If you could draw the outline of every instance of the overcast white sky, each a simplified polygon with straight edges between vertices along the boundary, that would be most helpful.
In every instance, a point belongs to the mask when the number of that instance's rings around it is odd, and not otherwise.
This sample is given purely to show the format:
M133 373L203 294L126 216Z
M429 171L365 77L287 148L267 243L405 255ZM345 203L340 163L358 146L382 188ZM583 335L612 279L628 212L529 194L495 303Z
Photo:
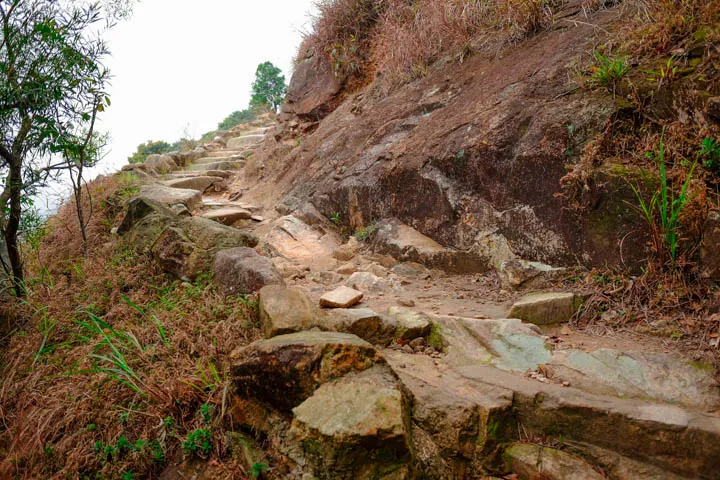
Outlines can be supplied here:
M301 32L307 31L313 0L141 0L130 19L117 25L106 37L113 56L105 61L113 76L110 92L112 105L101 118L100 129L110 132L112 139L110 152L99 168L101 172L118 170L139 144L151 139L171 142L180 138L187 126L190 134L196 137L217 127L217 123L233 111L247 108L249 93L257 65L268 60L281 68L289 82L292 61L302 37Z

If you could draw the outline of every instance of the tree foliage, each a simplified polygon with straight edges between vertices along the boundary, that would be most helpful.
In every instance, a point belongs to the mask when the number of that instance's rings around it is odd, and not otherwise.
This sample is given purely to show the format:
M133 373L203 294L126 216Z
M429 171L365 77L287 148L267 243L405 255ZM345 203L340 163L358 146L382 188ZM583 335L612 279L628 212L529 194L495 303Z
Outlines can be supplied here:
M233 127L243 123L249 122L253 120L256 114L250 109L246 109L241 111L236 111L232 113L222 121L218 125L218 130L228 130Z
M128 157L128 162L132 164L135 163L143 163L149 155L167 153L173 150L173 146L165 141L156 141L148 140L148 141L139 145L138 146L135 152L132 156Z
M113 18L107 15L126 14L130 4L129 0L113 0L103 4L69 0L0 0L0 175L3 180L0 195L0 227L7 246L10 266L3 262L5 269L11 271L15 291L19 296L24 293L21 256L18 245L18 234L23 208L23 199L33 195L38 188L69 168L68 158L91 160L87 153L89 132L97 112L101 112L110 104L106 92L110 74L102 63L109 52L99 33L112 25Z
M266 106L270 108L274 111L277 111L285 95L287 88L285 82L285 78L280 69L268 61L258 65L256 72L256 78L252 85L250 107Z

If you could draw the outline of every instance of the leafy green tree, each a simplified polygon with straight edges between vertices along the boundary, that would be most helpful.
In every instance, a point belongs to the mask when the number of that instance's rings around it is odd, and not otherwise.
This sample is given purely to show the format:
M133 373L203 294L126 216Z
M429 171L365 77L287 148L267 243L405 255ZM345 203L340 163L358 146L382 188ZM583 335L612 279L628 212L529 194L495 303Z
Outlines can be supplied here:
M3 262L3 267L10 273L15 295L24 296L23 265L18 243L18 236L25 199L30 198L36 190L68 168L66 157L75 154L83 143L95 115L110 104L105 92L110 75L102 62L109 52L101 36L104 29L112 26L114 19L109 16L127 13L128 2L115 0L103 4L72 0L0 0L0 176L3 180L0 189L0 229L6 242L9 262Z
M129 163L143 163L149 155L167 153L173 150L173 146L165 141L156 141L148 140L148 141L139 145L138 146L135 153L128 158Z
M285 82L285 78L280 69L269 62L264 62L257 67L255 80L252 85L250 107L257 107L266 106L276 112L278 109L285 95L287 88Z
M227 130L231 128L240 124L252 121L255 117L255 113L251 109L246 109L241 111L236 111L232 113L221 122L218 125L218 130Z

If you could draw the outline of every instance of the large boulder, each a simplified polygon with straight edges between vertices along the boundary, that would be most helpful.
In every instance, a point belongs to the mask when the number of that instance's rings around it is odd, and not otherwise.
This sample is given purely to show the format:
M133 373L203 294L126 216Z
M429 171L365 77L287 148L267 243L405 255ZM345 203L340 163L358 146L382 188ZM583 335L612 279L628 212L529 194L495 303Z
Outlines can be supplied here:
M144 163L148 168L158 173L167 173L176 169L177 165L174 159L169 155L164 154L160 155L154 154L147 157Z
M379 314L368 308L344 309L335 309L330 312L332 320L328 325L332 330L354 334L373 344L385 346L389 344L394 340L410 340L420 337L427 337L431 331L432 323L427 315L400 307L390 307L385 314Z
M397 479L408 478L411 455L408 443L408 406L396 377L386 365L378 365L362 372L352 373L319 387L312 396L293 409L294 416L291 433L303 447L306 457L318 478L331 479Z
M182 279L195 279L199 274L210 272L215 256L220 250L245 246L253 247L257 245L257 238L241 230L221 225L213 221L197 217L178 216L169 208L143 196L132 200L129 205L126 215L117 232L139 253L151 253L165 271Z
M202 192L204 192L211 187L215 187L215 189L223 188L224 183L224 179L219 177L207 176L195 176L191 177L177 178L165 181L162 184L168 187L175 188L195 190Z
M266 285L285 285L284 280L270 259L259 255L253 248L239 247L226 250L219 251L215 258L213 266L214 283L222 295L233 296L254 293Z
M202 192L198 190L179 188L174 188L158 184L152 184L150 185L144 185L140 187L140 196L155 202L169 206L177 204L184 204L188 209L193 210L202 204Z
M287 335L282 335L253 343L232 353L231 373L233 382L240 395L251 398L281 411L289 411L303 402L313 394L318 387L325 383L354 371L363 371L379 363L384 363L382 356L368 343L354 335L331 332L306 331Z
M339 92L342 86L342 79L338 78L328 67L326 62L321 61L320 56L311 50L306 52L299 63L295 67L285 99L285 103L282 106L282 112L287 116L296 116L309 120L316 121L327 115L333 108L332 101Z

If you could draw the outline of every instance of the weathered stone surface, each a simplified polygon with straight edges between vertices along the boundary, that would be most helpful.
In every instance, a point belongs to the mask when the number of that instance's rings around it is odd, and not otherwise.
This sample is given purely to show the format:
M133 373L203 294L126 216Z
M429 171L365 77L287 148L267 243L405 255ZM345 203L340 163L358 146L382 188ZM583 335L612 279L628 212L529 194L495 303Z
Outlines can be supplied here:
M320 385L354 371L363 371L379 363L385 363L381 355L368 343L353 335L331 332L306 331L287 335L282 335L269 339L256 342L233 352L231 371L233 382L240 395L258 400L282 411L288 411L299 405L312 395Z
M562 268L557 268L538 262L533 262L517 259L511 259L502 262L497 272L503 287L512 290L519 290L525 288L545 288L549 286L561 276L566 270Z
M413 432L414 445L418 462L428 474L435 473L429 478L485 479L483 465L484 459L495 454L496 447L516 435L517 425L512 415L513 392L500 386L488 385L479 386L446 368L439 370L432 358L422 355L405 354L394 350L385 350L383 354L409 393L412 407L412 420L416 426Z
M432 321L437 325L437 330L447 352L446 361L451 365L459 367L475 365L493 365L498 369L521 372L538 369L538 365L548 363L552 354L534 325L524 323L517 319L470 319L458 317L433 317Z
M357 309L336 309L331 312L332 318L332 328L337 331L354 334L367 341L375 345L381 345L386 346L394 340L398 338L397 333L404 334L407 330L398 329L399 323L395 318L385 315L381 315L370 309L366 308L359 308ZM410 330L411 334L417 332L418 329Z
M247 220L252 217L252 213L246 209L235 207L225 207L223 208L213 209L203 213L202 217L218 222L225 225L231 225L240 220Z
M153 201L167 205L171 205L179 203L185 205L188 209L193 210L202 203L202 192L197 190L173 188L157 184L145 185L140 187L140 196L144 197Z
M162 182L161 184L171 188L182 189L189 189L204 192L213 186L217 188L222 186L224 181L222 177L202 176L193 176L195 177L178 178Z
M326 293L320 297L320 306L334 308L348 308L360 302L363 297L363 293L354 289L343 286Z
M702 265L705 272L712 280L720 280L720 211L712 211L708 216L703 228L703 235L700 253Z
M517 318L538 325L545 325L568 322L577 311L576 296L572 293L552 293L542 293L530 294L515 302L507 314L508 318Z
M283 114L291 114L310 119L316 121L331 112L331 101L338 93L342 85L342 79L337 78L324 62L320 61L319 56L310 51L301 56L302 59L295 67L282 109Z
M489 267L486 259L478 256L474 253L448 249L414 229L396 220L390 219L379 223L371 241L372 248L379 252L389 254L399 261L409 261L422 264L431 268L435 268L454 273L474 273L487 271Z
M398 306L393 306L388 308L386 315L390 323L395 325L395 331L393 335L394 339L410 340L419 337L424 337L428 335L432 326L432 322L428 316L422 313Z
M547 364L553 373L553 378L559 381L568 381L574 386L590 392L622 397L648 398L658 401L695 407L712 408L720 403L720 392L712 374L712 367L691 363L674 355L660 353L622 352L610 349L600 349L590 353L577 350L564 350L555 352Z
M549 480L602 480L606 477L597 472L581 458L559 450L532 444L514 444L506 449L503 456L506 470L519 475L520 480L532 480L536 478L541 478Z
M222 295L232 296L256 292L266 285L284 285L285 283L277 269L269 258L260 256L253 248L242 247L219 251L215 257L213 268L214 276L213 281Z
M171 156L164 154L162 155L154 154L147 157L144 163L147 167L159 173L167 173L177 168L177 166L174 160Z
M197 163L189 166L186 170L191 171L197 171L232 170L236 170L241 168L245 166L245 161L244 160L240 161L225 161L206 163L201 164Z
M340 239L334 233L323 233L311 227L294 216L285 216L275 221L271 230L265 237L265 242L284 257L309 266L314 270L333 270L337 265L337 261L331 257L332 253L340 244Z
M304 447L305 452L318 478L349 479L397 478L400 471L406 471L411 458L406 429L407 407L397 380L387 366L379 365L361 372L352 373L319 387L312 396L293 409L294 416L291 433Z
M214 177L218 177L222 179L227 179L236 173L232 171L220 170L211 170L209 171L204 171L194 172L190 171L178 172L164 175L163 178L167 180L171 180L183 178L204 177L202 176Z
M393 278L382 278L370 272L364 271L353 273L345 282L346 286L365 292L379 293L380 292L401 291L402 289L399 282Z
M242 136L228 139L227 141L226 148L230 150L238 150L251 147L258 144L264 140L265 135L261 134L247 134Z
M579 452L586 458L591 459L593 464L602 466L607 478L622 480L682 480L688 478L676 475L673 473L650 464L642 462L632 458L626 457L615 452L584 442L574 443L572 450Z
M269 285L262 288L259 295L259 304L261 328L265 337L269 338L279 335L303 331L313 328L329 329L325 312L321 311L308 296L298 289L288 288L276 285Z

